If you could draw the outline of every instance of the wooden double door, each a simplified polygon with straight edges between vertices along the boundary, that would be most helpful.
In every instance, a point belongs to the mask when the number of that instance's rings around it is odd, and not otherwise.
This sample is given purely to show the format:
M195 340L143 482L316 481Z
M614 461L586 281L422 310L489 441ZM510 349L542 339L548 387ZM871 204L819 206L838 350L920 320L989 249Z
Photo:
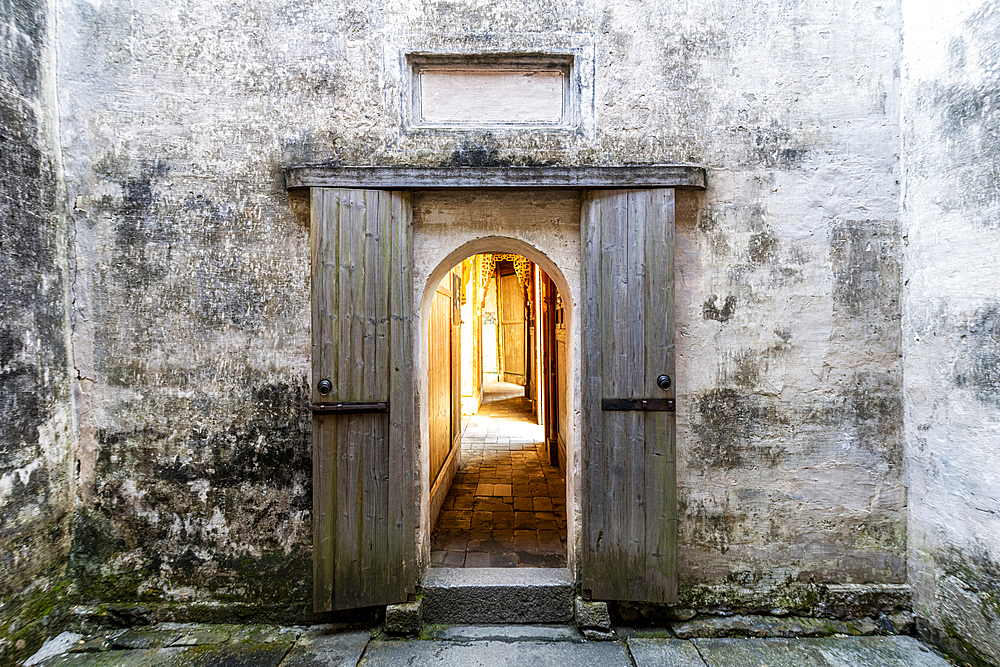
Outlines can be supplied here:
M319 611L405 602L415 591L419 575L416 559L417 511L414 485L417 446L414 379L412 213L408 192L312 187L311 210L313 360L312 379L314 498L314 608ZM581 442L583 517L581 568L584 594L594 599L669 602L676 600L676 541L673 303L674 192L669 189L593 190L582 194L581 322L583 362L579 402L583 415Z

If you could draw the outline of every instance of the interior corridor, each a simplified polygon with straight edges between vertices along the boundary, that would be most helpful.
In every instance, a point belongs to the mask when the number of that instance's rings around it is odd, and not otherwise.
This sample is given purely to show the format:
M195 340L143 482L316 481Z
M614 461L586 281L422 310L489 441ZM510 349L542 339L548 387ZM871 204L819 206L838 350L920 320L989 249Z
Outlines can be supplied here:
M560 468L549 464L544 455L544 430L532 414L531 402L524 396L524 386L504 382L486 382L483 386L483 403L477 415L471 417L463 430L458 471L443 504L432 537L431 566L439 567L566 567L566 530L565 481Z

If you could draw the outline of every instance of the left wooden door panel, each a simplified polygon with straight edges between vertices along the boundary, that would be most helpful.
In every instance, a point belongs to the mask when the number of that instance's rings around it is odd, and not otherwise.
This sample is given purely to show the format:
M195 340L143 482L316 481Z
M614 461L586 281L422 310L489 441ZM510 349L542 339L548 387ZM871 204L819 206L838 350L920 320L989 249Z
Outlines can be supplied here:
M413 420L412 337L412 209L407 192L325 188L311 189L312 331L313 335L312 396L313 405L387 404L387 411L313 413L314 609L322 611L405 602L415 590L415 540L413 498L412 424ZM320 393L319 383L325 379L332 385L328 393Z

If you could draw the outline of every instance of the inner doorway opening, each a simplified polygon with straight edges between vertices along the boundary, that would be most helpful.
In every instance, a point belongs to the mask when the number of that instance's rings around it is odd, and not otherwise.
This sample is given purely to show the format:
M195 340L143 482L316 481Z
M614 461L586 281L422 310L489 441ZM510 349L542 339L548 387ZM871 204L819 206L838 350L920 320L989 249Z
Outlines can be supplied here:
M561 567L567 567L566 474L567 413L567 332L562 296L546 272L521 254L483 253L470 256L452 268L437 286L431 305L428 333L428 414L431 493L431 567Z

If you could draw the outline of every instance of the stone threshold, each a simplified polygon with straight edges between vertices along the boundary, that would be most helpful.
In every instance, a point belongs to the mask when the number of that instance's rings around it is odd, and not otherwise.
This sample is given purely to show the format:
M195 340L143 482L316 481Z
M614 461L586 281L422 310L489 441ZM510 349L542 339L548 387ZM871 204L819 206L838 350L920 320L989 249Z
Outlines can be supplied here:
M425 575L422 589L424 622L435 624L563 624L572 622L575 582L570 570L562 568L430 568Z

